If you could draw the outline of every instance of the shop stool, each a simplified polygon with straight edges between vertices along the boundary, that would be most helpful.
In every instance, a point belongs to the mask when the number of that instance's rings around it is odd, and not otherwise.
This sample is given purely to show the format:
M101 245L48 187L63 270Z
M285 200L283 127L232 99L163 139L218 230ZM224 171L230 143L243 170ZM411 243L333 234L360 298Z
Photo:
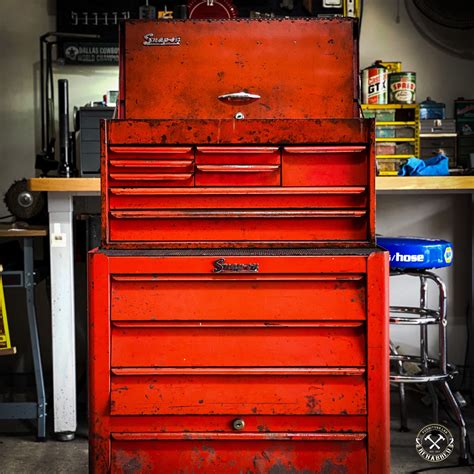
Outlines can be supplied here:
M46 440L46 399L41 354L37 323L34 289L39 277L37 270L34 265L33 238L38 237L44 238L47 234L47 228L38 226L22 228L0 225L0 239L19 239L22 243L22 259L21 268L17 269L16 261L11 269L7 265L2 273L5 288L12 287L24 288L26 292L26 304L30 339L31 343L36 391L36 402L0 402L0 419L37 419L37 440L42 441Z
M438 398L434 386L439 388L453 414L459 429L460 451L461 460L467 462L468 458L466 425L460 408L448 382L457 373L455 366L447 362L447 295L446 286L442 279L430 270L450 266L453 259L452 243L443 240L409 237L377 237L377 244L390 252L390 277L407 276L418 279L420 283L420 303L419 307L401 306L390 306L390 325L416 326L420 327L420 355L400 354L394 345L390 343L390 359L395 365L395 369L391 370L390 381L399 385L401 427L401 431L408 431L405 391L405 383L427 384L433 403L434 422L438 423ZM430 358L428 352L428 328L430 326L437 326L439 334L437 358ZM429 310L427 298L429 280L437 286L439 298L437 308ZM407 374L404 368L404 362L416 363L421 371L417 374Z

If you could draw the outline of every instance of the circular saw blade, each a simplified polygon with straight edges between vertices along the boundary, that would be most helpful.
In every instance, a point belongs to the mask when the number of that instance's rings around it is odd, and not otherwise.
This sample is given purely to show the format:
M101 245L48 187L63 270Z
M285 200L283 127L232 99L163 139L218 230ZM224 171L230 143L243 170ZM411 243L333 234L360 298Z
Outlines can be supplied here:
M4 199L5 204L9 211L18 219L27 221L38 217L45 209L45 200L44 193L31 191L28 188L26 179L14 181L5 194Z

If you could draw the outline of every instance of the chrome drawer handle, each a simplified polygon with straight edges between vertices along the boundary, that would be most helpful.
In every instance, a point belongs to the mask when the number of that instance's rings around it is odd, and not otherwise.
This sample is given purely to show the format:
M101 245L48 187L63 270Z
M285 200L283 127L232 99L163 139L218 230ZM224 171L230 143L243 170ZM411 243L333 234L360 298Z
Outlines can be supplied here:
M251 103L261 98L261 96L241 91L242 92L230 93L218 96L219 100L226 103L239 105Z

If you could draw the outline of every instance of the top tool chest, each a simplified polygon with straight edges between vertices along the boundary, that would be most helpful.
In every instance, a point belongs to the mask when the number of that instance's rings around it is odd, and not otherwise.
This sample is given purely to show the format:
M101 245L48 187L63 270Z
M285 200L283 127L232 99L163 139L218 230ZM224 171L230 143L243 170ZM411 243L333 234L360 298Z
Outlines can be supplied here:
M355 23L348 19L296 19L292 20L179 21L129 21L121 30L121 46L119 120L108 121L102 131L102 198L103 245L107 248L250 247L370 246L374 244L374 189L375 175L372 122L358 119L358 60Z

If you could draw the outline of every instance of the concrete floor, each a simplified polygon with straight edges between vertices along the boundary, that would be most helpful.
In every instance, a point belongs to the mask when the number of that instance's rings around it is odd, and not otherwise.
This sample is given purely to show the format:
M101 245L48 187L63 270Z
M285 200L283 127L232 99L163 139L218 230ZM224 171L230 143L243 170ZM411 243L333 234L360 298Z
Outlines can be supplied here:
M79 429L75 440L70 442L60 442L52 440L39 444L28 431L29 427L21 423L1 422L0 427L0 474L6 474L19 473L23 474L36 473L54 474L59 473L73 474L78 473L87 473L87 430L84 424ZM430 410L421 404L418 396L411 394L409 408L409 423L411 431L407 433L398 432L398 401L396 396L392 396L391 444L392 474L409 474L426 468L426 472L453 474L474 472L474 467L462 467L446 469L449 465L457 465L458 453L454 452L447 461L438 465L429 463L421 459L415 451L415 437L418 430L423 426L432 422ZM474 439L474 407L468 407L465 411L466 420L470 429L472 439ZM447 418L445 413L441 410L440 417L440 422L450 428L457 441L457 433L451 421ZM434 467L439 467L434 471L429 471Z

